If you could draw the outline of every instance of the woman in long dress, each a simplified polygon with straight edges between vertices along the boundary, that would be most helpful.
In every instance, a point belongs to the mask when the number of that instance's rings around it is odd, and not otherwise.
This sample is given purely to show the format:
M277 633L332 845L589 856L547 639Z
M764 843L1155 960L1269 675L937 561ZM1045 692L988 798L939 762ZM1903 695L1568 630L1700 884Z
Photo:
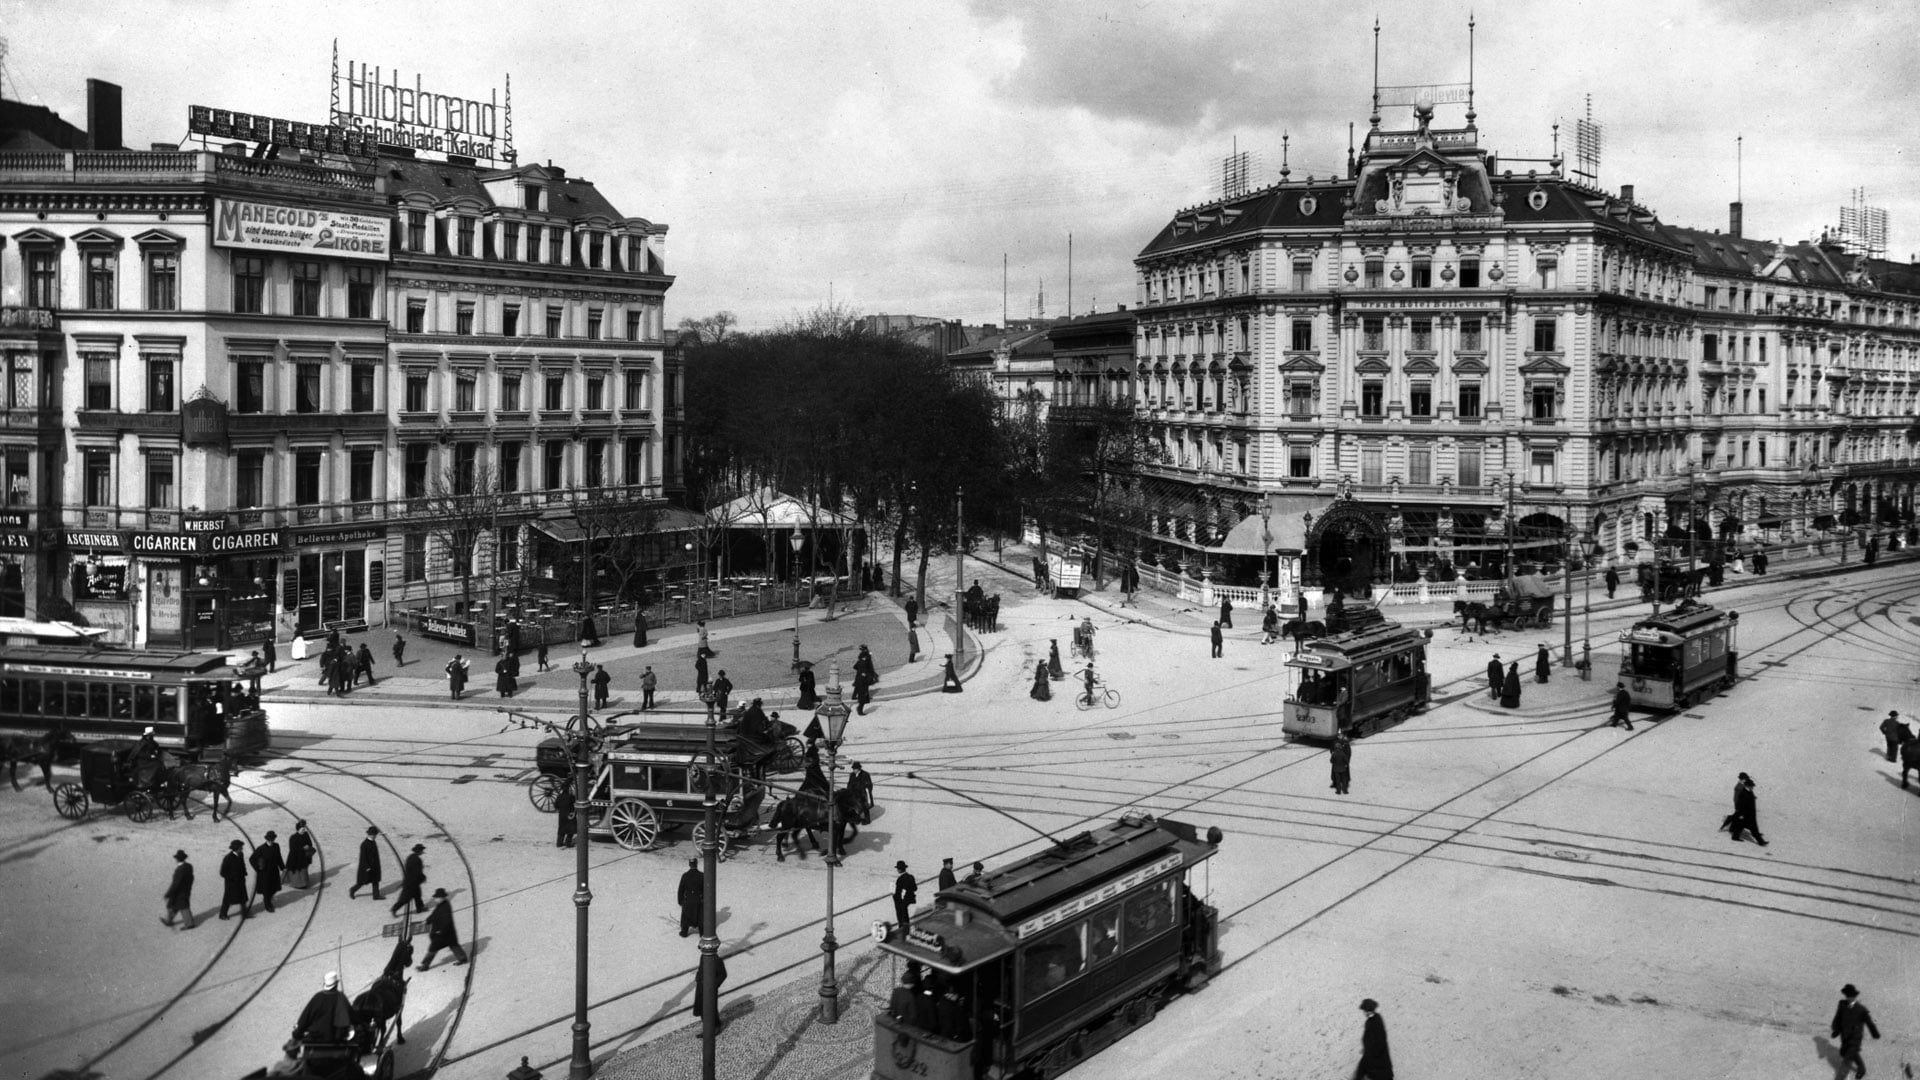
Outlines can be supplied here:
M1049 701L1051 696L1050 692L1048 664L1044 661L1037 661L1030 697L1037 701Z
M799 697L796 707L800 709L812 709L817 707L819 702L816 691L816 684L811 665L807 665L802 667L799 677Z
M310 868L314 860L316 845L304 820L298 820L293 833L289 838L286 865L286 875L289 880L295 874L300 875L301 887L305 888L310 882Z

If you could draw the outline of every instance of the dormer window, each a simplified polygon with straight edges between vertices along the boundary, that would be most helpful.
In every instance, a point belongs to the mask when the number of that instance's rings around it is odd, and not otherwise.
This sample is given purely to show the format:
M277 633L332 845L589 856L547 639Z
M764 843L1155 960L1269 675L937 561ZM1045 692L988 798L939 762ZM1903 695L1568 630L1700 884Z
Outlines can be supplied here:
M476 222L471 216L459 216L456 222L456 253L463 257L472 257L474 253L474 245Z
M603 268L603 261L605 253L605 234L597 232L588 233L589 249L589 265L593 268Z
M543 189L534 185L528 185L523 188L523 208L528 210L539 211L543 209Z
M408 211L406 215L406 244L408 250L417 252L426 251L426 213L422 211Z

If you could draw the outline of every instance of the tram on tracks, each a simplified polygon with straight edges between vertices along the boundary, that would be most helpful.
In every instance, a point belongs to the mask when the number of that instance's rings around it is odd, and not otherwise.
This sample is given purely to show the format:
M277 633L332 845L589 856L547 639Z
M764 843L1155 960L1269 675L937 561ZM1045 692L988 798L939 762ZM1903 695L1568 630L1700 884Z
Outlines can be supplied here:
M1131 811L1111 825L1077 835L978 879L938 891L931 908L914 914L906 928L875 924L879 948L908 962L886 1010L876 1015L874 1080L970 1080L1057 1076L1146 1022L1175 994L1200 988L1219 970L1217 911L1189 876L1214 854L1222 834Z
M241 756L265 750L269 737L266 716L246 677L222 655L179 651L131 650L79 646L0 645L0 734L41 738L51 734L78 742L138 738L150 726L157 744L196 761L205 756Z
M1308 642L1285 663L1300 672L1300 683L1284 700L1282 729L1288 736L1329 739L1342 732L1356 738L1398 723L1427 706L1431 697L1431 678L1426 668L1426 650L1432 632L1411 629L1391 621L1380 621L1361 630Z
M1733 686L1737 678L1738 649L1737 644L1738 613L1687 599L1670 611L1639 621L1621 635L1623 650L1619 674L1635 707L1676 711Z

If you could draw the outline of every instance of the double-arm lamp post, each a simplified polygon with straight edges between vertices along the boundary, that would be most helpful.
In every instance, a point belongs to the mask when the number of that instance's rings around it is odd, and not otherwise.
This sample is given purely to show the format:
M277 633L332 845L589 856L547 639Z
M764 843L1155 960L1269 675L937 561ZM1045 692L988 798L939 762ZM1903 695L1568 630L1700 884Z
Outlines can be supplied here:
M799 633L801 609L801 593L796 591L793 629L792 636L792 659L790 670L797 672L800 668L800 637ZM797 590L800 578L800 554L804 541L797 524L790 535L790 545L792 552L792 577ZM811 582L806 593L811 594Z
M839 991L835 966L837 943L834 927L834 870L841 862L837 845L836 801L834 797L838 747L843 739L851 709L843 702L836 660L830 669L830 679L824 702L816 712L826 736L827 760L827 832L828 838L826 908L826 923L821 947L823 954L823 969L819 991L819 1018L822 1023L835 1024L839 1018Z

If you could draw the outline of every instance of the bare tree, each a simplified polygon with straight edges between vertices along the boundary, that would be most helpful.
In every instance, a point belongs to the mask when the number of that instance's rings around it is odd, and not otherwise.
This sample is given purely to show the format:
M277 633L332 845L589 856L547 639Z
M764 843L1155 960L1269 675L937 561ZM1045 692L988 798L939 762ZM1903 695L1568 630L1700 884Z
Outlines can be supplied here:
M572 512L582 532L584 572L591 578L603 572L613 579L616 597L624 599L633 595L635 582L647 567L661 565L664 541L655 531L662 515L664 501L650 498L634 488L609 488L582 493L572 504Z
M677 327L681 332L696 334L702 344L716 344L727 339L734 331L738 321L737 316L732 311L722 310L711 315L699 318L688 317L681 320Z
M470 462L464 468L458 463L450 464L429 479L426 497L414 501L427 520L428 534L438 542L447 559L450 572L460 580L464 611L471 612L474 576L480 569L480 538L484 533L493 535L488 550L487 573L497 573L499 542L497 531L502 500L497 475L492 467Z

